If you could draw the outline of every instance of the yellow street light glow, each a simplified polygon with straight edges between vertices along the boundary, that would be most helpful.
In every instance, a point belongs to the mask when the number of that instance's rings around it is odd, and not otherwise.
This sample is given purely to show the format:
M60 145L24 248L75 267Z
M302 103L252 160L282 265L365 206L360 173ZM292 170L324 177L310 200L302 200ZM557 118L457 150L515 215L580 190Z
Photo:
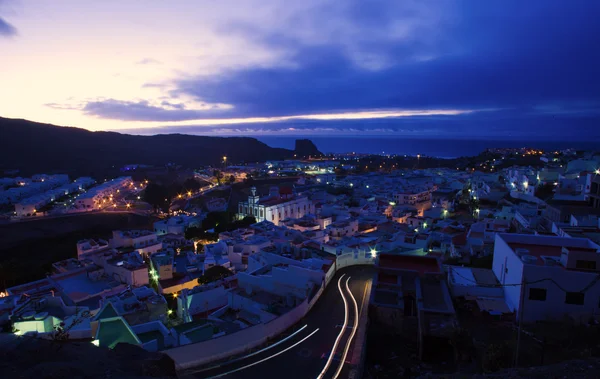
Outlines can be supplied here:
M191 196L191 191L188 191L187 194L189 196Z

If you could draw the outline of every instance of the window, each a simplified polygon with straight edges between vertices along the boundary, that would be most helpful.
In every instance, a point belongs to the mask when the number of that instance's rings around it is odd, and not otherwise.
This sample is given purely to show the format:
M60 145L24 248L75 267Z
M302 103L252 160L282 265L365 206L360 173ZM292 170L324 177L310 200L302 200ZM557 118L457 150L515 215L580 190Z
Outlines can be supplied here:
M529 291L529 300L545 301L546 299L547 291L546 289L538 288L530 288Z
M584 303L584 293L578 292L567 292L566 294L565 303L568 304L579 305L583 305Z
M596 270L596 261L578 260L576 262L576 267L577 269Z

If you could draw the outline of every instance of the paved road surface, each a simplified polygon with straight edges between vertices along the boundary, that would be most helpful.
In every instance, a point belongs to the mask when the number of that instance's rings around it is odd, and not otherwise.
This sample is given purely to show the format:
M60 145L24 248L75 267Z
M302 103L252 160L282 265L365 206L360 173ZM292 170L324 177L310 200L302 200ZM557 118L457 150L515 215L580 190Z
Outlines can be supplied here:
M315 379L320 375L325 366L345 319L345 304L338 287L338 280L348 306L348 325L341 337L329 368L321 378L332 378L341 363L339 357L343 354L356 318L354 302L345 289L346 281L349 277L348 286L356 301L358 311L367 312L368 299L364 299L366 283L372 279L374 271L372 267L356 266L343 269L337 273L311 311L293 329L298 333L282 336L279 344L269 349L214 369L182 375L186 379L196 379L217 377L230 379L253 378ZM352 347L350 346L339 378L347 378L352 354Z

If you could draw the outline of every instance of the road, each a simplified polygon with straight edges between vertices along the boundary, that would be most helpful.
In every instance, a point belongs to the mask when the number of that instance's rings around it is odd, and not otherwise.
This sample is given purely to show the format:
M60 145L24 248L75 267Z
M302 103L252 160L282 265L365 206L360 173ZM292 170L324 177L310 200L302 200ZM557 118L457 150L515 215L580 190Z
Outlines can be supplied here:
M366 312L368 308L365 287L372 278L375 269L365 266L356 266L339 270L324 291L320 298L304 319L292 328L292 332L282 335L278 341L273 341L269 348L264 348L252 354L223 364L216 368L193 372L193 370L183 373L182 378L189 379L218 378L236 379L241 378L283 378L288 379L303 378L334 378L337 371L340 371L338 378L347 378L349 366L356 362L350 362L352 355L352 345L354 338L348 343L353 334L355 323L361 311ZM339 339L331 361L329 358L335 343ZM343 365L340 357L345 355L346 359ZM343 328L346 319L347 327ZM351 292L352 296L348 292L347 287Z

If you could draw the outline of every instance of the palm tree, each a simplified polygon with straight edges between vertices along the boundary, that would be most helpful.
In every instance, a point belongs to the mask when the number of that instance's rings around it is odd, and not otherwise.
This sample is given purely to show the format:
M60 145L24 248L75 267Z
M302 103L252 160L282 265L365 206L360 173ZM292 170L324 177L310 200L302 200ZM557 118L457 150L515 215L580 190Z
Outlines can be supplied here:
M219 170L214 170L213 172L213 176L217 179L218 185L221 185L221 180L223 177L223 173Z

